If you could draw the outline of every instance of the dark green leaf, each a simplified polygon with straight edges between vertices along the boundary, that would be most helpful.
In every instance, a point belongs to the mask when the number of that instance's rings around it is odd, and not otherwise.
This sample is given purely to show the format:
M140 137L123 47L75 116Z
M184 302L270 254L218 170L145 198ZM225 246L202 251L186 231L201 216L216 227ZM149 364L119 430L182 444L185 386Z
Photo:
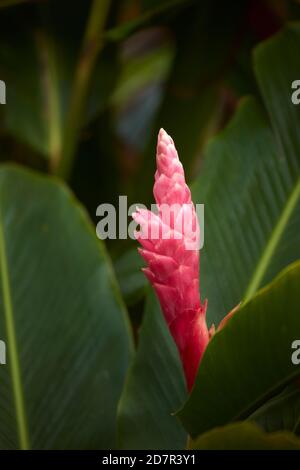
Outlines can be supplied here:
M267 283L285 266L300 257L299 231L300 227L300 177L293 164L300 154L284 158L280 156L267 120L260 106L251 97L242 101L236 114L224 131L209 144L206 153L206 158L203 170L192 188L194 202L205 204L205 233L204 246L201 252L201 296L208 299L208 320L217 324L224 316L243 299L249 299L259 287Z
M300 46L300 23L295 23L287 27L281 32L261 45L255 50L254 59L255 72L262 92L263 97L271 119L278 143L278 154L279 158L286 161L289 165L291 171L299 175L300 167L300 138L299 134L300 118L300 106L292 103L292 83L299 78L300 62L299 54L296 53Z
M0 175L0 337L7 344L7 364L0 367L0 448L48 448L110 448L115 446L116 410L130 356L131 340L125 312L104 245L98 240L84 212L63 185L55 181L15 167L1 167Z
M253 413L248 419L254 421L259 425L267 432L272 432L282 430L287 430L294 431L296 425L300 417L300 389L298 385L291 385L277 396L273 398Z
M148 297L144 319L140 334L140 340L134 363L129 373L119 407L119 446L124 449L181 449L185 447L187 436L179 422L173 413L183 402L186 396L185 382L177 350L168 330L156 298L152 292Z
M142 259L136 247L124 253L116 262L115 265L116 274L120 287L122 295L128 303L133 303L138 301L145 295L148 284L147 280L145 276L141 270L144 264Z
M263 289L234 315L223 330L214 335L205 352L199 368L198 375L192 392L186 404L178 414L188 432L194 437L210 429L248 416L261 404L300 374L300 366L294 365L291 359L292 351L292 342L300 336L300 318L299 314L300 292L299 288L300 278L300 261L290 266L272 283Z

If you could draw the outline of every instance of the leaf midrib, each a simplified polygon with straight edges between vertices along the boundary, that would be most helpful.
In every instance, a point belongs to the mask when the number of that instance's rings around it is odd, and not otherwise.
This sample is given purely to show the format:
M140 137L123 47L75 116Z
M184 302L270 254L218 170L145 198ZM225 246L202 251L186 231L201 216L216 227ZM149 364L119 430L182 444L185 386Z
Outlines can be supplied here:
M299 371L295 371L287 375L282 381L272 384L268 390L259 396L255 398L252 402L239 411L235 416L230 419L230 422L240 421L242 420L249 419L254 412L254 411L258 410L260 406L262 406L268 402L268 400L275 396L283 387L291 383L299 377Z
M17 427L20 446L21 450L28 450L30 446L24 401L23 391L18 352L14 320L14 316L9 277L9 272L6 254L5 234L4 236L2 213L0 208L0 266L1 282L3 294L3 303L7 337L7 345L9 353L9 366L10 370L16 414Z
M273 229L264 251L256 267L243 297L243 301L246 302L251 299L260 286L271 260L281 238L293 212L300 197L300 177L295 186L287 200L276 224Z

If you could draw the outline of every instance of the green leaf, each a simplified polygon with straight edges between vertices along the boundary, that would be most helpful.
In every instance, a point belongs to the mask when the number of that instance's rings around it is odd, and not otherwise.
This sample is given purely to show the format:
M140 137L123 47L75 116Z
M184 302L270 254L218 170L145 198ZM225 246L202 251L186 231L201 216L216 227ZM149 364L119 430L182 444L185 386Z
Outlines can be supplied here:
M199 368L198 375L192 392L186 404L179 413L179 417L189 433L194 437L214 427L223 425L229 422L247 417L261 404L300 374L300 367L293 364L291 358L292 351L291 346L293 341L300 337L300 318L299 313L300 293L299 289L300 275L300 261L288 267L273 283L263 289L237 312L223 329L212 338L205 352Z
M122 395L119 407L118 427L119 431L119 447L125 449L181 449L185 447L187 435L177 419L172 413L183 403L186 397L186 387L180 361L176 347L170 335L160 310L158 302L153 293L147 298L147 303L143 322L140 334L139 344L134 363L128 375L126 385Z
M0 41L1 76L6 83L7 91L7 104L4 109L4 126L7 131L25 143L30 145L39 152L46 155L60 145L61 131L61 117L59 111L56 83L54 79L53 54L53 49L48 42L48 38L40 34L35 36L22 30L15 33L2 31ZM14 31L18 28L17 21L13 21ZM3 23L10 18L2 17Z
M208 321L218 324L223 317L243 299L247 300L262 286L271 280L285 266L300 257L299 231L300 227L300 179L296 164L300 157L300 153L281 157L277 148L274 137L263 111L253 98L245 98L241 103L234 117L227 127L207 147L204 167L192 190L194 203L205 203L205 239L200 258L201 268L201 298L208 298Z
M115 266L116 275L118 280L123 298L130 304L134 303L143 298L147 290L148 282L141 269L145 265L136 247L126 252L116 261Z
M300 257L300 246L298 239L300 224L300 141L299 137L300 107L291 103L291 83L297 76L300 65L300 58L294 53L300 46L300 25L293 25L257 48L255 55L255 70L269 113L274 132L259 105L249 98L243 101L233 119L223 132L211 142L206 151L205 163L200 175L193 187L193 196L196 203L205 203L205 241L201 259L201 296L209 298L208 321L217 323L236 305L243 299L248 300L259 288L267 283L285 266Z
M248 419L254 421L259 425L267 432L272 432L282 430L287 430L294 431L300 416L300 389L298 385L291 385L277 396L273 398L253 413Z
M284 159L288 162L291 172L295 172L299 177L300 167L300 138L299 134L300 118L300 106L293 104L292 99L292 83L299 77L300 63L300 57L296 52L300 46L300 23L295 23L288 26L278 34L258 47L255 51L254 58L254 63L256 75L265 101L279 146L278 150L279 158Z
M282 432L273 433L269 434L265 433L252 423L244 422L239 422L221 428L217 428L198 437L196 441L192 443L190 448L193 450L197 449L202 450L300 450L300 439L297 439L292 433Z
M7 364L0 366L0 449L27 448L42 449L61 448L110 448L115 446L116 410L130 356L131 342L126 314L104 246L96 237L93 229L85 213L62 184L48 178L14 167L3 166L0 170L0 338L7 343Z

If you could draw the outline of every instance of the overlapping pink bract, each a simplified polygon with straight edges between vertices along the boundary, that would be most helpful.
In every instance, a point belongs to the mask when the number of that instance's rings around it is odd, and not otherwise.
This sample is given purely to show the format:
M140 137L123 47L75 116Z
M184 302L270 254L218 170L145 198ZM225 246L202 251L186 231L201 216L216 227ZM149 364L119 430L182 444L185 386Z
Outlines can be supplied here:
M156 292L166 321L179 351L185 373L188 390L192 388L201 358L209 340L209 334L205 320L207 303L201 304L199 290L199 244L200 232L198 220L191 198L191 193L185 182L184 171L172 139L162 128L158 134L157 153L157 170L155 175L154 194L158 210L158 214L142 209L137 209L133 216L134 220L140 225L140 230L134 234L143 247L139 251L149 266L143 270ZM175 208L168 212L167 207Z

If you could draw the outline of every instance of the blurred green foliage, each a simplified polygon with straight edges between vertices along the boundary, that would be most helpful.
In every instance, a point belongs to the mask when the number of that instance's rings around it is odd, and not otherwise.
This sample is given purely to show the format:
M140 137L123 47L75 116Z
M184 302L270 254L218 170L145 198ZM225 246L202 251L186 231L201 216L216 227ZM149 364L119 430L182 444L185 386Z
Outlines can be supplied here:
M297 374L280 348L300 333L297 317L299 268L292 269L256 297L256 292L290 263L299 258L300 170L299 109L290 103L290 82L300 78L299 45L300 3L294 0L242 0L233 3L216 0L0 0L0 79L6 82L6 104L0 106L0 339L6 339L13 360L8 369L1 368L0 423L0 448L184 448L188 431L195 437L205 431L192 445L196 448L251 447L299 447L299 442L288 433L269 437L250 423L240 423L215 430L211 427L227 424L241 412L268 432L286 430L299 434L299 387L292 382ZM241 299L247 301L238 318L209 344L194 392L181 414L186 430L172 413L184 403L186 392L177 350L162 318L158 302L149 294L135 243L129 240L98 241L85 211L96 224L96 207L102 203L118 204L118 195L127 194L128 204L152 202L156 136L162 126L173 136L196 202L206 204L205 246L201 254L201 298L208 297L208 323L218 323ZM276 348L276 377L267 345ZM256 350L255 325L262 336ZM223 403L223 383L227 386L226 407ZM132 359L132 332L137 348ZM254 378L260 363L260 380ZM11 162L28 168L18 170ZM277 326L271 335L272 319ZM74 199L64 186L76 193ZM277 331L283 332L277 344ZM249 343L249 352L242 349Z

